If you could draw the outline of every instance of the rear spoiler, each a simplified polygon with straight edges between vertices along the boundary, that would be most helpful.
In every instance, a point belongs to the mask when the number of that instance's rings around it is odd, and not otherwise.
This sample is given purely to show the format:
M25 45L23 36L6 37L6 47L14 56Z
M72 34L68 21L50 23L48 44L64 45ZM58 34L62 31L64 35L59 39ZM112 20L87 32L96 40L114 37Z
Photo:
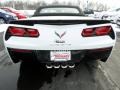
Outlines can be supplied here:
M110 21L106 20L18 20L16 21L11 21L10 24L15 24L24 25L33 26L35 24L39 24L52 25L70 25L77 24L81 24L94 25L101 24L112 23Z

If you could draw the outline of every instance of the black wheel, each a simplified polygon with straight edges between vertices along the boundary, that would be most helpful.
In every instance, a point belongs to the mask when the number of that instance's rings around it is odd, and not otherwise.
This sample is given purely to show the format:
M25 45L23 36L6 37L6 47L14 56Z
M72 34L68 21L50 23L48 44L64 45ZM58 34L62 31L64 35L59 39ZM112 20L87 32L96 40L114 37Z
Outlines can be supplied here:
M5 24L6 23L4 19L2 18L0 18L0 24Z

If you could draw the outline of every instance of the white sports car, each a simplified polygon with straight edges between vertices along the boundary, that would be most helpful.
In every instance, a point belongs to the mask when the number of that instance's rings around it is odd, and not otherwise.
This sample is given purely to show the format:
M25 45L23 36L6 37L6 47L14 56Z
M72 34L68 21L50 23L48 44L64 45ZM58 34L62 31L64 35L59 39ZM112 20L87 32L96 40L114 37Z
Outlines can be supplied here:
M26 19L16 21L12 21L10 24L4 25L4 31L5 29L4 38L4 43L9 56L14 63L16 63L20 61L25 62L38 62L42 64L46 65L47 68L73 68L78 62L79 64L81 60L86 60L84 59L88 58L88 60L100 60L104 62L106 61L110 54L115 43L116 39L116 35L114 31L114 28L110 22L106 20L96 20L93 18L84 16L83 12L78 7L74 6L44 6L46 7L41 7L36 10L33 16L33 17Z

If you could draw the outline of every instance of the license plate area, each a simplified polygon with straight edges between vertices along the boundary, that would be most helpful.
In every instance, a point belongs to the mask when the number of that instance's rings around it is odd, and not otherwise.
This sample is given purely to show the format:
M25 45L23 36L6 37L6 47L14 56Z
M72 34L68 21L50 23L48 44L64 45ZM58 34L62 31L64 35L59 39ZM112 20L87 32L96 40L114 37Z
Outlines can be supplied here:
M51 61L59 62L60 61L67 61L71 60L71 51L70 51L64 50L66 51L50 51L50 57Z

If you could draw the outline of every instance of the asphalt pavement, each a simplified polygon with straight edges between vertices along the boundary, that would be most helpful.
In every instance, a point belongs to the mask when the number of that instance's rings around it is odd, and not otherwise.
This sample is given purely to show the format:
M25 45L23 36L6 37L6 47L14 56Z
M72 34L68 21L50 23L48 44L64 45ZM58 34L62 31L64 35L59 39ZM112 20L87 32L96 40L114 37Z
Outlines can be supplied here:
M75 68L71 70L72 69L51 69L49 70L44 67L39 65L40 64L22 63L14 64L6 62L0 69L0 90L117 90L118 88L117 86L112 84L104 74L104 73L99 67L99 62L92 62L84 63L86 62L81 62L81 64ZM8 58L7 58L8 60L10 59Z
M101 64L102 68L107 75L107 77L111 79L115 85L116 84L120 89L120 77L119 79L120 75L120 32L118 33L117 34L117 41L115 46L111 55L106 63L102 63L101 61Z

